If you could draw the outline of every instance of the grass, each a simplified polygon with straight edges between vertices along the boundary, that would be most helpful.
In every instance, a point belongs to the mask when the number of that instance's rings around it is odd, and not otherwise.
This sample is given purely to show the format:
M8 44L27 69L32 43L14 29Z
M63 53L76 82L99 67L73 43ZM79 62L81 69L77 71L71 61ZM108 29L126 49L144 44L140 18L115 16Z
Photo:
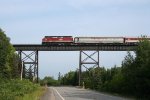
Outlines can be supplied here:
M11 79L7 80L9 79L7 79L0 79L0 100L39 100L42 95L43 95L46 90L46 88L44 87L42 87L38 84L33 83L28 80Z
M16 97L16 100L40 100L40 97L45 93L46 89L45 87L39 87L38 89L31 93L26 94L22 97Z

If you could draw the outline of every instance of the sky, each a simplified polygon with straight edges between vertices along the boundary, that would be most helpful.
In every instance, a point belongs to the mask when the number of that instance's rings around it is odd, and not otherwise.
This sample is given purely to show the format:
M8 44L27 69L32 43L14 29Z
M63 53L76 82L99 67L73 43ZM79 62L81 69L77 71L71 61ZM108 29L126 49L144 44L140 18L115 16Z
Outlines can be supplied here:
M41 44L42 38L46 36L56 35L61 36L67 35L75 37L78 36L117 36L132 37L144 35L150 35L150 27L149 29L150 23L150 0L0 0L0 28L5 32L7 36L11 38L11 44ZM63 74L71 70L77 70L79 63L79 52L56 52L53 51L49 52L39 52L39 74L42 79L45 76L54 76L56 79L60 71ZM104 52L100 51L100 66L104 66L108 68L112 67L115 65L120 66L123 59L127 52Z

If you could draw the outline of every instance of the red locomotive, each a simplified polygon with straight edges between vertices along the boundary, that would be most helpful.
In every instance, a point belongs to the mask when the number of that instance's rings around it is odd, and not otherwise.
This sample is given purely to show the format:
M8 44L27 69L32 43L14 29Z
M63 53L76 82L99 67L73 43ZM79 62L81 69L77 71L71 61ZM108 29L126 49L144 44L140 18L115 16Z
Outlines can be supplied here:
M69 44L73 43L73 37L71 36L45 36L42 40L42 44L52 44L50 45L55 44L64 45L65 44Z

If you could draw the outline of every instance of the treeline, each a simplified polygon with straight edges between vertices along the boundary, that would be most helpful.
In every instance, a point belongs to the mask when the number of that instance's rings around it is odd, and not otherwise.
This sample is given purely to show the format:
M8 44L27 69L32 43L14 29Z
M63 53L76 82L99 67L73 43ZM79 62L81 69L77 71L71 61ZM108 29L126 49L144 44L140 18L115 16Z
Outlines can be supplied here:
M8 78L7 79L15 78L19 76L18 73L19 75L18 61L18 57L16 53L15 54L15 49L13 47L10 43L10 38L8 38L4 32L4 30L3 32L0 28L0 78L6 78L4 79Z
M61 86L62 85L68 85L77 86L78 84L78 75L77 71L71 71L69 72L63 76L60 76L58 79L58 80Z
M20 73L19 62L19 58L17 54L15 53L15 49L13 47L10 43L10 37L9 39L1 28L0 31L0 100L22 100L24 96L25 95L33 92L39 88L40 86L36 84L34 84L28 80L23 79L21 82L20 78Z
M122 62L122 66L120 67L118 67L116 66L110 69L107 69L103 67L91 68L87 71L82 72L82 84L84 81L85 88L88 88L93 89L99 91L109 92L116 93L123 95L131 96L135 97L139 99L144 99L149 100L150 98L150 55L150 43L149 41L144 39L139 44L139 45L134 52L134 56L129 52L128 51L127 55ZM66 85L78 85L77 72L78 71L73 71L66 74L62 77L60 79L61 84Z
M59 86L60 85L59 81L50 76L47 76L42 79L40 79L40 85L43 86L47 85L48 86Z
M54 79L53 77L49 76L47 76L42 79L40 79L40 85L43 86L47 85L48 86L62 86L66 85L77 86L78 84L78 75L76 74L79 74L75 71L71 71L69 72L63 76L63 74L62 76L60 72L59 71L58 79Z

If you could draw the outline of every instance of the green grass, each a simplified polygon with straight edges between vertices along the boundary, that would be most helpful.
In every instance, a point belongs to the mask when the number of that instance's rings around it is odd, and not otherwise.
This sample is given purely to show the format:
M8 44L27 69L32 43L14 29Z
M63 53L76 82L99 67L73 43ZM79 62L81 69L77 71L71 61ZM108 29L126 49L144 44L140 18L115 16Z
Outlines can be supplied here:
M18 79L10 79L12 80L4 79L0 79L0 100L38 100L38 99L42 94L44 90L44 88L42 88L39 84L35 84L31 82L28 80L22 80L22 81ZM30 98L32 99L29 99ZM36 99L33 99L34 98Z
M38 89L31 93L27 94L26 94L22 97L23 96L19 97L16 97L16 100L40 100L40 97L44 94L46 89L44 88L46 87L39 87Z

